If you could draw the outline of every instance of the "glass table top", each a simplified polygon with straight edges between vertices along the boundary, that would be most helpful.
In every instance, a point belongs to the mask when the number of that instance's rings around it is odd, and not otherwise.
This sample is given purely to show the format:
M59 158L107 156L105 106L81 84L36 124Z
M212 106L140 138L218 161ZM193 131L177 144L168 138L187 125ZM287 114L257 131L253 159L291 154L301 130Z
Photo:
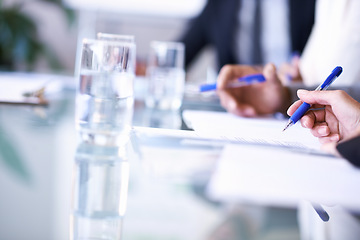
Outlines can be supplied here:
M141 240L148 239L164 240L239 239L300 239L296 209L263 207L251 203L241 204L226 204L212 201L206 197L206 185L214 169L221 150L220 146L182 146L177 138L142 136L137 135L132 142L127 160L129 165L128 187L123 206L124 215L121 219L121 239ZM81 167L75 162L78 144L74 123L74 92L70 89L54 95L48 107L11 105L0 105L0 190L0 239L70 239L72 229L70 219L73 210L75 181L74 175ZM141 101L135 101L134 126L179 129L187 129L186 125L182 122L180 112L157 111L146 109ZM192 101L187 101L182 108L214 108L214 106L198 104Z

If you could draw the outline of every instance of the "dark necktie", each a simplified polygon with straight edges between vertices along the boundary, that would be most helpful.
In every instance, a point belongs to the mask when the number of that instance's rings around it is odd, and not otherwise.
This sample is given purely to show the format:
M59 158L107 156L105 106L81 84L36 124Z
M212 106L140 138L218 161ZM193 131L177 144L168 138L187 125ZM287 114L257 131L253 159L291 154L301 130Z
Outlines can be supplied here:
M253 33L253 48L252 55L253 53L252 59L252 63L255 64L262 64L262 56L261 51L262 53L261 42L261 21L262 23L261 16L261 0L255 0L255 10L254 23L253 28L254 26Z

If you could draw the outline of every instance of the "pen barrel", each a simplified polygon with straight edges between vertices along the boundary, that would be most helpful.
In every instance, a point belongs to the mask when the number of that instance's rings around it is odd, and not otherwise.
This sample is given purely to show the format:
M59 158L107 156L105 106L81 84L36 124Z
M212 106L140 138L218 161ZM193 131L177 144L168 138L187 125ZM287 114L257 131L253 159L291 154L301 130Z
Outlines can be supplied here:
M216 83L214 84L205 84L200 86L200 92L210 91L212 90L216 90L217 87Z
M295 112L290 118L293 122L295 124L309 109L311 105L305 102L295 111Z

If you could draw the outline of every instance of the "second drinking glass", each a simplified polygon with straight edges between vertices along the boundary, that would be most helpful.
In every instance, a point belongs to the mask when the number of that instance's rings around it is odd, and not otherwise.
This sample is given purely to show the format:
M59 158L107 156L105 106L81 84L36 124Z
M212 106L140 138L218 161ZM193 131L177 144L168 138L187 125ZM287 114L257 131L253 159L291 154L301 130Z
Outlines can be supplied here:
M149 56L147 70L147 77L149 86L145 102L148 107L157 109L168 110L176 110L181 107L184 93L185 76L184 65L184 44L180 42L171 42L153 41L151 43Z

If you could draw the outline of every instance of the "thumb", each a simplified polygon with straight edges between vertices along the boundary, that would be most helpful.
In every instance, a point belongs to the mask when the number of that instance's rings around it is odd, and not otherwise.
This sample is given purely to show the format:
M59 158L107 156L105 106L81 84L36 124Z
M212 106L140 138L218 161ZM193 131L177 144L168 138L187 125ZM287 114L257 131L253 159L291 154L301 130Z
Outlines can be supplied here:
M269 63L265 65L263 71L264 76L267 81L272 82L279 81L277 77L276 70L276 68L274 64L270 63Z
M299 53L296 53L292 56L291 63L294 67L298 67L299 65L300 60L300 56Z
M311 104L331 105L332 105L336 97L332 95L334 95L332 91L310 91L299 89L297 92L298 97L303 101L308 103Z

